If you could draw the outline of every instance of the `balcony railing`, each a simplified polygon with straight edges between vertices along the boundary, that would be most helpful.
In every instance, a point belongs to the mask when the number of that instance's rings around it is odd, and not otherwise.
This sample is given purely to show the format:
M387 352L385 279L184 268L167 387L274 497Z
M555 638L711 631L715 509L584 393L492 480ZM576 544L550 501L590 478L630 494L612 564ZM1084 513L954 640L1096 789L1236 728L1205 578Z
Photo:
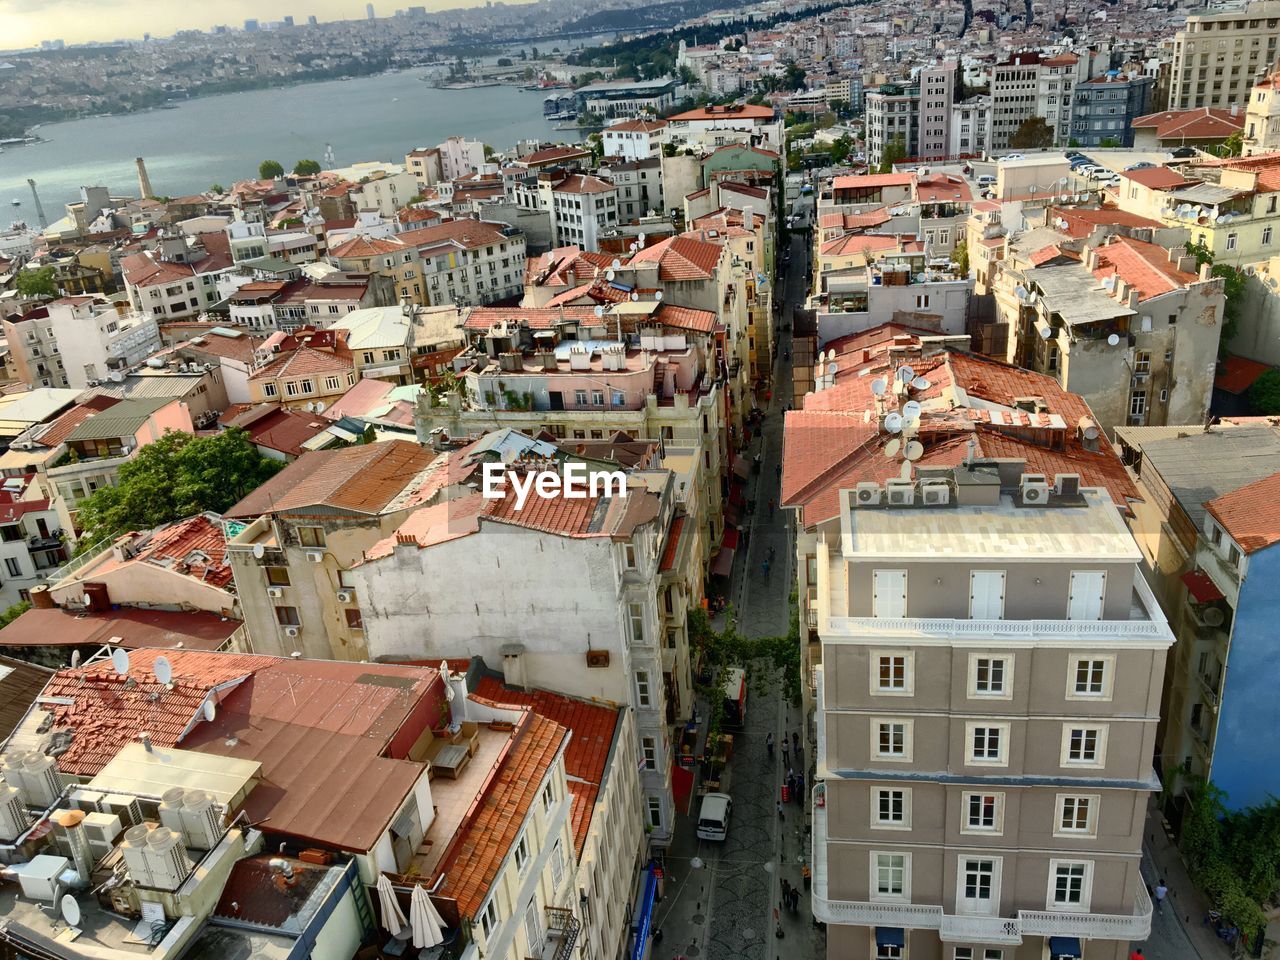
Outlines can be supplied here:
M1132 913L1126 914L1019 910L1016 917L998 917L946 914L940 905L836 900L829 898L827 851L828 831L826 807L815 803L813 808L812 851L813 876L812 907L815 918L825 923L870 927L881 926L937 930L941 939L947 941L1021 943L1025 936L1060 936L1127 941L1144 941L1151 931L1152 903L1141 881L1135 887L1136 896ZM815 795L825 788L820 784L815 789Z
M563 908L548 907L546 911L547 929L542 948L537 957L529 960L570 960L581 928L581 923L571 910Z

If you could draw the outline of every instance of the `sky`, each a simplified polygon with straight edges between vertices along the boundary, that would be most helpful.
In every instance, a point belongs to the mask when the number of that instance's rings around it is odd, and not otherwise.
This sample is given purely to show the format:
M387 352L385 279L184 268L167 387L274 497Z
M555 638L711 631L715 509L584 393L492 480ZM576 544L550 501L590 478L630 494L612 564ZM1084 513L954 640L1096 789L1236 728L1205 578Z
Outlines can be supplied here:
M310 14L322 21L365 18L365 0L204 0L196 6L172 0L0 0L0 49L18 49L37 45L43 40L62 39L68 43L141 37L145 33L163 37L182 29L206 29L219 23L240 27L247 17L270 22L291 14L297 23L304 23ZM373 0L377 16L391 16L396 9L418 4L436 9L477 5L482 0Z

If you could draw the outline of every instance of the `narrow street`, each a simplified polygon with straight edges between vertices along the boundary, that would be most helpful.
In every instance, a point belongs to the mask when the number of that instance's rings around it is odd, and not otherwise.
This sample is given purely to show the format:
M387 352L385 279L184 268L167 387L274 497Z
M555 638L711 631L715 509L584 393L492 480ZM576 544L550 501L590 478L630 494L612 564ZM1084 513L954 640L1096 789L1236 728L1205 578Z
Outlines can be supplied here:
M727 790L734 799L727 839L722 842L699 841L694 835L698 801L695 796L690 817L680 816L666 864L665 900L657 908L655 926L664 933L653 949L654 960L666 960L678 956L716 960L766 960L817 957L826 952L822 934L813 927L807 899L803 894L797 912L781 911L782 940L777 938L782 879L803 890L800 870L809 853L805 808L796 802L786 803L781 820L776 807L787 771L781 747L795 731L801 735L801 756L789 755L790 766L809 781L811 761L798 708L785 703L780 682L753 682L749 689L746 729L736 736ZM751 637L783 635L789 630L789 597L794 584L794 550L789 520L778 507L783 413L791 397L790 332L778 329L772 397L759 438L754 438L746 456L761 455L762 469L751 479L747 497L755 503L747 546L735 562L730 592L740 631ZM792 306L804 303L807 248L802 238L794 237L791 242L791 267L786 271L780 325L790 323ZM767 756L766 735L772 731L778 746L772 761ZM772 548L775 558L766 574L763 565Z

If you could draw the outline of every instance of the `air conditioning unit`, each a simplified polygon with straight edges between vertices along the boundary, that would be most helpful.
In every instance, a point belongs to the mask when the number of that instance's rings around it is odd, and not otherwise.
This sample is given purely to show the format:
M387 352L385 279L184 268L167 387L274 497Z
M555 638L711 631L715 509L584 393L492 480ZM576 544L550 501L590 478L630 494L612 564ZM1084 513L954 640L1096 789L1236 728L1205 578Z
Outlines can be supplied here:
M1042 505L1048 503L1050 488L1044 475L1026 474L1021 479L1020 491L1023 504L1029 504Z
M306 555L309 561L316 564L319 564L323 562L324 555L324 551L318 550L308 550Z
M1055 492L1062 497L1077 498L1080 494L1080 476L1077 474L1057 474L1055 478Z
M950 486L944 481L936 481L929 483L922 483L920 490L922 502L926 505L944 505L950 502Z
M1134 372L1132 379L1133 384L1141 384L1147 381L1149 374L1145 372Z
M857 506L875 506L883 503L884 493L883 489L878 483L869 481L858 482L855 491L854 501Z
M267 595L272 598L283 598L283 589L280 587L267 587Z
M590 668L607 668L610 663L610 653L606 650L588 650L586 656L587 666Z
M144 823L143 816L140 805L136 797L120 794L112 794L104 796L100 809L118 816L126 831L130 828Z
M121 820L117 815L98 812L87 813L83 822L83 827L95 859L99 860L109 854L123 830Z
M298 637L300 633L300 628L296 626L289 626L285 628L284 632L287 637L294 638Z
M348 591L339 591L336 595L337 601L341 603L350 603L353 598L353 594Z
M913 481L897 479L889 481L886 488L888 503L896 506L913 504L915 499L915 485Z

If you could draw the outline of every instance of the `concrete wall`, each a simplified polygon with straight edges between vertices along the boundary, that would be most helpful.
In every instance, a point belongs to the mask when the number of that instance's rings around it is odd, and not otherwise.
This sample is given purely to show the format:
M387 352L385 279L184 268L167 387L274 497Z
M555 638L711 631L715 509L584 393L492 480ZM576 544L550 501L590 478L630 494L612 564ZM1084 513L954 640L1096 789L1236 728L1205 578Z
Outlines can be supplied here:
M1246 288L1246 297L1237 334L1228 345L1230 352L1253 360L1271 365L1280 365L1280 293L1270 287L1262 275L1248 277ZM1273 258L1268 265L1265 277L1274 278L1280 275L1280 258Z
M235 615L237 598L228 590L200 582L195 578L143 562L120 564L112 561L108 552L105 566L115 568L102 571L95 570L96 564L80 569L73 580L65 581L50 589L50 594L59 605L79 604L86 582L106 583L112 603L154 609L177 610L201 610L223 615Z

